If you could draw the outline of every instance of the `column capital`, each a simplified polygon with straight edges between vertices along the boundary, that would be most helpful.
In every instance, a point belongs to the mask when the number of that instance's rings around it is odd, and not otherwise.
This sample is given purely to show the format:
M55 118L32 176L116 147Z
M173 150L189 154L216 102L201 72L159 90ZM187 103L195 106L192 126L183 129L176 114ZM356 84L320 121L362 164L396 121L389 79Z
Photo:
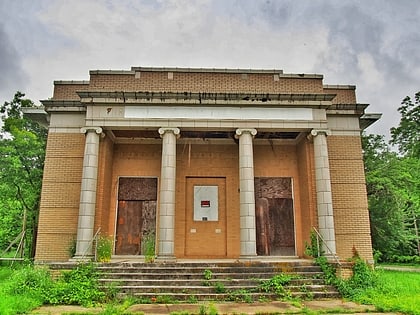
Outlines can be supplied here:
M170 127L162 127L161 129L160 127L158 131L161 137L161 139L163 135L168 132L173 133L178 139L180 136L180 129L175 127L176 128Z
M80 130L81 133L85 134L89 131L95 131L98 135L102 134L103 130L101 127L87 126L86 127L82 127Z
M315 137L319 135L320 134L324 134L326 136L330 136L332 134L330 130L328 129L312 129L310 133L311 135L311 136Z
M235 138L237 138L237 139L244 134L249 134L253 137L257 134L257 130L253 128L243 128L245 129L240 128L235 130Z

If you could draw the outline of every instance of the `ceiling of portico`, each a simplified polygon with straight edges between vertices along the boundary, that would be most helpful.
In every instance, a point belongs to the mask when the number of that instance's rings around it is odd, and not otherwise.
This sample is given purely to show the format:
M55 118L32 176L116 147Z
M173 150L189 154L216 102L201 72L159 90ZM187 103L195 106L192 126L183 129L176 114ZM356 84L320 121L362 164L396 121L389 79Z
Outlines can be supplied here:
M181 130L181 138L186 139L234 139L235 131L224 131L208 130L204 131L188 130ZM112 130L113 137L117 140L142 139L160 139L160 134L159 136L158 130ZM300 132L282 131L283 132L274 131L259 131L255 137L257 139L266 139L273 140L277 139L282 140L295 140L299 136Z

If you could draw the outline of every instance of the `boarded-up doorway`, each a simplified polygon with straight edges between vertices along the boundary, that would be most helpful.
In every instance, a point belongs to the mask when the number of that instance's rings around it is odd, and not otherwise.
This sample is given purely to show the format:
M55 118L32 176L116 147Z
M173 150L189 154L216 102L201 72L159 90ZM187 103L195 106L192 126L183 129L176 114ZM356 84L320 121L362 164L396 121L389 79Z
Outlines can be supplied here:
M257 245L257 254L263 256L290 256L295 255L295 229L292 190L292 182L291 178L285 177L271 177L269 178L255 178L256 221Z
M157 178L137 178L123 177L119 179L118 202L118 209L116 229L116 236L115 255L144 255L147 246L154 246L156 231L156 215L157 193Z
M186 219L185 256L189 258L225 258L227 254L226 207L226 178L203 178L187 177L186 201Z

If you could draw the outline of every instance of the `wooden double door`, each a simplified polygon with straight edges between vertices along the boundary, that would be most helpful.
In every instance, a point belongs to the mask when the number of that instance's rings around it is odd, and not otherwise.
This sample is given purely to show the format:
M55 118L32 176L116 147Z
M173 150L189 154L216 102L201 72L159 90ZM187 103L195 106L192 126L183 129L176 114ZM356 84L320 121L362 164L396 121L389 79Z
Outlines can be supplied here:
M157 178L121 177L119 179L117 221L116 228L115 251L115 255L144 255L147 246L154 246L156 231L157 184Z
M292 190L292 179L289 177L261 177L255 179L256 225L256 229L257 255L266 256L295 256L295 225Z

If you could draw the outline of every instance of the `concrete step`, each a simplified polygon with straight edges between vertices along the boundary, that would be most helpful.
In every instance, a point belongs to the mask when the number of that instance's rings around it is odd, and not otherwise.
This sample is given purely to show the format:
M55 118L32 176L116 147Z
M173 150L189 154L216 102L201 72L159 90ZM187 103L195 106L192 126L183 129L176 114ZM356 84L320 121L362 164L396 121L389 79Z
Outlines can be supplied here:
M133 286L181 286L208 286L213 287L221 284L225 285L258 285L265 281L269 280L272 277L262 278L247 279L229 278L224 278L208 280L202 279L187 279L183 278L174 280L173 278L166 279L142 278L140 277L135 279L121 278L115 276L111 278L101 278L100 281L104 284L111 284ZM289 284L298 286L305 285L320 285L324 284L324 280L322 279L298 278L300 279L292 279Z
M231 265L216 265L182 264L157 264L153 265L147 264L142 265L140 264L132 265L134 264L119 264L111 265L101 265L97 268L101 273L118 274L118 275L125 274L141 275L150 274L154 276L157 274L163 274L167 273L180 275L181 276L185 274L201 276L205 273L210 271L213 275L224 274L243 274L244 276L256 274L260 275L264 273L268 274L289 273L308 275L310 276L321 273L320 267L315 265L290 265L279 267L276 265L269 264L261 265L252 265L248 266L243 264Z
M270 292L263 292L261 286L262 281L267 281L279 274L292 274L292 280L285 286L282 295L287 296L313 298L339 297L338 291L333 287L325 285L322 272L319 267L308 261L298 261L297 262L263 263L172 263L167 264L163 263L148 264L142 263L126 263L100 264L97 268L101 276L100 282L105 287L112 283L112 287L118 290L120 295L127 295L140 297L144 299L173 299L181 301L195 300L236 301L255 301L263 299L270 300L278 298L277 294Z
M144 273L140 270L136 270L136 272L111 272L109 271L100 273L103 279L123 279L127 280L132 279L148 279L159 280L176 279L183 280L181 279L196 280L205 280L205 277L203 273L190 273L184 272L180 273L175 271L162 270L162 272L148 273ZM211 273L211 279L214 280L244 279L260 279L267 280L280 273L274 272L267 272L262 270L260 273L248 273L244 272L240 273L227 272ZM313 279L322 278L322 272L302 272L300 273L291 273L298 275L300 279Z
M313 300L313 299L317 299L340 298L339 294L335 291L327 292L329 291L302 292L287 293L281 296L273 293L260 293L246 292L242 290L225 293L188 293L190 292L182 293L161 293L157 294L152 292L142 293L134 293L130 295L139 298L147 302L159 302L159 300L164 303L172 304L173 303L189 301L203 301L246 302L269 301L278 300L284 298L297 298Z

